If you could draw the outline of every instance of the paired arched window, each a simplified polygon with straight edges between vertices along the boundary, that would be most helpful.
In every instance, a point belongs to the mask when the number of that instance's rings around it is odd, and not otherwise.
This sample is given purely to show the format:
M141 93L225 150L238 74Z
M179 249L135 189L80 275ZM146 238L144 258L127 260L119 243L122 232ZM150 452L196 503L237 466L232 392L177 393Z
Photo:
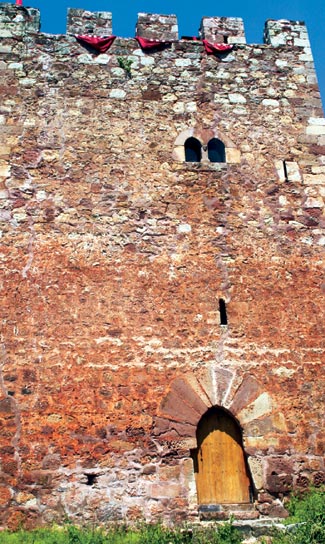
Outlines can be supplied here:
M213 138L209 141L207 146L203 146L203 150L207 151L207 155L210 162L217 163L222 163L226 162L225 146L222 141L216 138ZM185 162L201 162L202 156L202 144L197 138L191 137L186 140L184 145L185 149Z

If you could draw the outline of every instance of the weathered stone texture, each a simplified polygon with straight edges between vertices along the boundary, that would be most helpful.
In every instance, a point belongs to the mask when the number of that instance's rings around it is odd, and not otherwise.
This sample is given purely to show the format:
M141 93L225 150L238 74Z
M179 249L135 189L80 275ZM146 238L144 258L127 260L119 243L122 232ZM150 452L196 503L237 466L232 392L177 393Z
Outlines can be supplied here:
M72 36L53 36L24 31L11 38L12 22L22 13L15 5L1 4L1 22L11 30L0 41L1 94L0 117L1 320L2 324L0 487L1 524L11 526L59 521L68 516L74 520L161 519L195 519L198 513L191 449L196 446L196 426L206 409L217 404L231 412L240 424L261 514L284 515L280 500L291 488L324 482L324 395L322 364L324 333L324 282L323 277L325 148L323 115L310 52L301 43L284 41L274 25L268 27L281 42L262 45L241 45L229 53L207 57L201 42L180 40L163 50L144 53L135 40L118 38L106 54L84 49ZM227 163L184 163L182 134L197 135L205 145L212 136L224 141ZM220 325L219 298L226 302L228 325ZM165 39L163 19L157 38ZM125 69L121 58L132 63L130 70Z
M176 15L165 15L155 14L139 13L136 28L136 35L143 38L168 41L178 40L178 25Z
M200 37L214 43L246 43L243 19L231 17L203 17L201 22L200 31Z
M91 12L80 9L69 8L68 13L67 34L77 35L92 34L99 36L108 36L112 34L112 14L109 12Z

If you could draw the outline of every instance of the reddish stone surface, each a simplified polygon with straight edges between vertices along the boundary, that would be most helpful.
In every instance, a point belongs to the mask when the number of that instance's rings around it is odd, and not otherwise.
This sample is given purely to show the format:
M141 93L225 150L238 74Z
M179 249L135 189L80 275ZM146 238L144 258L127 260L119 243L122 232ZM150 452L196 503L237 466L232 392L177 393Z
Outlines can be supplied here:
M323 250L324 147L325 127L312 61L306 44L272 46L280 26L272 23L270 45L241 45L226 57L207 57L200 42L180 41L159 52L141 53L135 40L117 39L107 55L96 55L68 37L38 34L34 12L29 30L17 22L12 35L0 37L2 75L0 183L2 348L0 414L1 431L0 504L1 524L11 527L56 522L69 518L80 521L199 519L191 450L195 445L196 425L208 408L216 404L232 414L239 423L258 502L254 515L283 515L282 499L292 488L324 482L323 380L324 314ZM227 163L184 163L184 141L192 132L205 143L214 136L225 142ZM17 8L11 4L1 4L1 25L6 15L13 22ZM220 325L219 299L225 300L228 324ZM118 58L132 59L131 74L120 66ZM283 161L287 161L287 182L284 177Z

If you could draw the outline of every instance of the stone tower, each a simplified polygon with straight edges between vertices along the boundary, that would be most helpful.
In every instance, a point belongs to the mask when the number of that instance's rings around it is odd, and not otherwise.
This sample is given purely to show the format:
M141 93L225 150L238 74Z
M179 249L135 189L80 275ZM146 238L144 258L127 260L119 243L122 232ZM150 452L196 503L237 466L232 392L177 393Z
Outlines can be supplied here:
M324 286L322 262L325 240L322 230L325 171L325 125L306 27L300 22L267 20L264 45L247 45L241 18L203 18L197 39L179 39L176 16L139 14L136 39L116 38L109 49L98 51L97 44L112 34L112 14L69 10L67 35L40 34L40 15L36 9L0 3L1 128L0 173L2 357L0 411L1 430L0 498L2 526L35 525L70 518L74 521L145 520L194 520L211 516L226 517L230 511L241 517L284 516L283 499L293 489L324 482L323 384ZM74 35L100 36L88 44Z

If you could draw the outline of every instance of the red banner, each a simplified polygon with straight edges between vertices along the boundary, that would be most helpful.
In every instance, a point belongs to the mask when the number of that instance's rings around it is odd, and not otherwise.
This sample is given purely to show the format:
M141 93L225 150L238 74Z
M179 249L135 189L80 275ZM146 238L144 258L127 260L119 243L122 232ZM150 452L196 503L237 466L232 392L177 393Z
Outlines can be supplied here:
M105 52L110 48L116 37L116 36L101 37L97 36L89 35L75 35L76 38L80 43L89 45L96 50L101 53Z
M208 54L212 54L226 52L230 51L233 49L233 45L222 43L217 43L215 44L211 43L204 39L202 41L204 45L206 53Z
M139 37L134 38L136 39L143 50L147 50L159 47L161 47L172 44L171 43L171 41L161 41Z

